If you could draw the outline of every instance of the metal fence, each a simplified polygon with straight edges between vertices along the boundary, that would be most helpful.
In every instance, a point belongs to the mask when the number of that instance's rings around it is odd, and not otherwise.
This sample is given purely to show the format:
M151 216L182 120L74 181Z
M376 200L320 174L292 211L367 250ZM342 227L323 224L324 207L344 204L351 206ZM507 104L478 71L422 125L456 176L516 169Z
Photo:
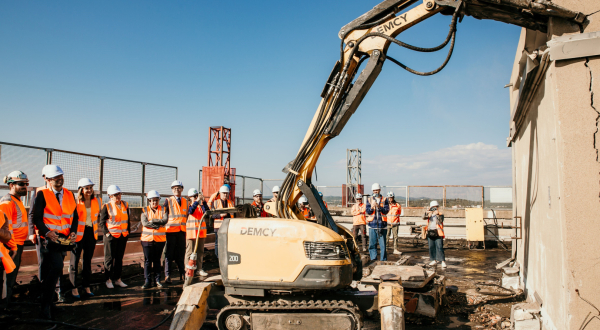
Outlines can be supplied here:
M102 199L107 202L106 188L113 184L119 186L123 192L122 199L128 202L131 207L140 207L145 205L145 193L151 190L158 190L163 197L171 196L170 183L177 179L178 173L177 167L81 153L49 148L35 147L4 142L0 142L0 174L3 176L14 170L20 170L26 173L30 180L29 194L24 201L28 205L35 187L44 186L44 181L41 176L41 169L48 164L54 164L59 166L63 169L65 182L64 187L76 193L78 180L82 178L88 178L94 181L96 193L102 192ZM0 186L0 194L5 194L8 190L8 186Z

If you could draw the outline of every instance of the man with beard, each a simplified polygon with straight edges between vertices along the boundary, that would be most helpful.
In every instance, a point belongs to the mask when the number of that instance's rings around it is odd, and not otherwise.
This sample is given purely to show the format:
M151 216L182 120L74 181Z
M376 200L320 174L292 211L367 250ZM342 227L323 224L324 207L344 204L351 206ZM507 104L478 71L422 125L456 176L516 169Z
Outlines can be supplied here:
M253 191L253 197L254 201L253 201L252 205L255 209L258 218L259 217L268 217L267 213L264 209L264 205L262 199L262 192L258 189L257 189Z
M15 265L15 269L10 273L6 274L6 306L8 309L12 296L12 292L20 266L24 243L28 235L28 222L26 210L20 198L27 195L27 188L29 181L26 174L20 171L13 171L4 178L3 182L9 186L10 192L0 199L0 210L5 213L9 221L9 228L12 233L12 237L7 245L10 250L10 255ZM0 272L0 288L2 288L4 279Z

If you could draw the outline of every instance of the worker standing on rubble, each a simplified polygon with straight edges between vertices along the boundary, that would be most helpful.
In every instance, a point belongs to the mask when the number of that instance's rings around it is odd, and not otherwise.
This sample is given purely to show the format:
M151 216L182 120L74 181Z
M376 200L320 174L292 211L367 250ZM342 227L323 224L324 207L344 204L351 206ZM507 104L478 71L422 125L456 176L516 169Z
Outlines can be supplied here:
M367 220L369 228L369 248L370 260L377 260L377 246L379 243L380 253L380 261L387 261L386 241L387 235L387 220L385 216L389 213L389 204L387 199L380 195L381 188L378 183L374 183L372 186L373 195L368 200L366 206L366 214L368 215Z
M267 213L264 209L264 205L262 199L262 193L259 189L255 189L253 192L253 201L252 205L256 211L257 217L268 217Z
M72 293L73 297L79 299L80 295L78 290L77 279L79 260L83 251L82 281L81 286L85 291L85 295L89 297L94 296L90 289L90 282L92 271L91 263L98 238L98 220L102 204L101 199L96 197L93 189L94 183L88 178L83 178L78 181L78 197L77 210L80 221L79 221L76 240L76 248L71 253L70 259L69 274L70 281L73 286Z
M362 198L362 194L358 193L357 192L356 196L356 202L353 206L351 210L353 217L353 226L352 231L355 238L358 236L359 232L362 232L362 240L363 252L367 252L366 245L367 238L366 229L366 220L365 218L366 206L363 202Z
M73 193L63 187L64 180L62 168L53 165L45 172L46 178L49 182L49 187L39 191L36 195L33 213L33 220L39 232L42 247L40 253L42 291L41 296L41 318L53 319L52 301L55 288L63 268L64 252L74 247L79 218L76 208L76 203Z
M429 265L434 266L440 261L442 268L446 268L445 257L443 245L444 234L443 227L444 216L440 209L437 201L431 201L429 207L422 218L428 220L427 233L429 248L430 259L431 261Z
M9 186L10 192L0 199L0 210L4 212L8 220L9 229L12 234L12 239L6 244L10 249L10 255L15 265L14 271L6 274L6 307L9 307L12 296L12 292L20 266L24 244L28 234L28 222L26 210L21 200L22 197L27 195L27 189L29 182L27 175L20 171L14 171L5 176L3 182ZM0 278L0 290L3 286L3 278ZM0 277L2 277L2 273L0 270Z
M195 188L191 188L188 192L188 196L191 204L188 211L189 214L186 225L186 240L185 265L188 265L190 256L194 251L196 243L196 239L198 239L198 245L197 262L196 266L198 270L197 274L201 276L209 276L203 269L202 270L204 245L207 234L207 228L206 223L203 219L204 212L208 210L208 206L206 202Z
M148 206L143 208L141 217L142 229L141 240L144 256L144 274L145 282L141 289L147 289L155 286L161 288L160 278L161 272L161 258L167 237L167 230L165 226L168 221L168 216L164 209L160 207L160 195L157 190L152 190L147 193Z
M168 216L168 221L166 225L167 234L165 252L165 283L172 284L172 265L173 261L177 265L181 282L184 280L185 272L185 267L184 263L186 247L186 224L188 216L188 211L189 207L186 199L182 198L183 184L180 180L175 180L171 185L173 196L166 199L163 205L165 212Z
M230 208L234 207L233 202L228 199L230 189L228 185L223 185L219 190L219 198L216 198L212 203L210 207L211 210L218 209L226 208ZM224 219L234 217L232 213L222 213L220 214L214 214L211 218L215 221L213 226L215 235L215 253L218 259L218 231Z
M394 249L393 254L400 254L400 251L398 249L398 231L399 229L401 212L402 212L401 206L395 199L395 194L391 191L387 193L389 205L389 212L387 216L388 230L386 241L388 243L390 236L393 236L393 247Z
M130 230L130 220L131 218L128 203L121 200L122 196L122 191L117 185L111 185L106 189L111 202L105 204L102 209L100 215L100 228L102 228L104 248L104 259L106 282L106 287L112 289L116 285L120 287L128 287L121 279L123 260Z

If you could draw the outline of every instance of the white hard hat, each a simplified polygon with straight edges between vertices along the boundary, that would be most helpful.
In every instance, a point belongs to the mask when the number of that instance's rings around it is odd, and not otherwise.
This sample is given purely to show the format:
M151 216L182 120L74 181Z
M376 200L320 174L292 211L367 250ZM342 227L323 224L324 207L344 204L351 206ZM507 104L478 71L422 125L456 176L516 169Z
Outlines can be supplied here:
M356 199L362 199L362 197L363 197L361 193L357 193L355 196Z
M93 186L95 184L88 178L83 178L78 181L78 188L79 188L91 185Z
M42 170L42 177L45 177L48 169L48 167L49 169L51 165L45 165Z
M191 197L199 194L198 190L195 188L190 188L188 191L188 197Z
M56 165L47 165L45 169L45 177L49 179L59 176L64 174L64 173L60 167Z
M255 189L253 192L253 196L260 195L262 195L262 193L259 189Z
M372 190L381 190L381 186L377 183L373 183L375 184L372 184Z
M439 206L438 202L434 200L435 201L431 201L430 204L430 208L435 206Z
M395 194L391 191L390 190L387 194L388 197L395 197Z
M107 189L107 193L109 196L117 194L122 192L120 188L118 186L114 185L110 185Z
M147 193L147 197L148 199L155 198L159 198L160 200L160 195L158 191L154 190L152 190Z
M278 192L280 191L280 187L278 186L274 186L272 189L272 191L273 193Z
M183 183L181 181L177 180L176 180L172 182L171 187L171 188L177 186L181 186L183 189Z
M230 191L229 187L227 185L223 185L219 190L220 193L229 193Z
M5 176L3 181L6 185L7 184L18 182L29 182L29 180L27 176L24 172L20 171L14 171Z
M308 200L306 196L301 196L299 199L299 203L308 203Z

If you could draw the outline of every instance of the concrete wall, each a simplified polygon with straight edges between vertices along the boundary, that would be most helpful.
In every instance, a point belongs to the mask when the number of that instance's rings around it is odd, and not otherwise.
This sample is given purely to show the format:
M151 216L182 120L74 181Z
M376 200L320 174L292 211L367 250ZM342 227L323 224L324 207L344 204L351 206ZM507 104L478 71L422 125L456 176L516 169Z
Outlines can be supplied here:
M521 268L522 284L530 301L536 301L542 305L543 329L579 329L589 312L596 314L595 310L577 296L576 289L580 291L582 296L600 307L600 165L597 152L600 145L597 134L600 105L600 56L551 62L537 91L512 144L513 158L513 211L515 216L521 216L523 225L522 239L514 242L513 249ZM552 38L568 33L579 33L580 27L567 24L561 20L551 19L549 33L543 34L523 30L517 51L512 78L519 75L519 60L524 49L531 52ZM600 9L598 0L565 1L555 0L557 4L586 13ZM584 28L584 32L600 31L600 15L596 14ZM511 94L511 107L517 99L519 91L515 89ZM600 327L600 321L593 321L589 328Z

